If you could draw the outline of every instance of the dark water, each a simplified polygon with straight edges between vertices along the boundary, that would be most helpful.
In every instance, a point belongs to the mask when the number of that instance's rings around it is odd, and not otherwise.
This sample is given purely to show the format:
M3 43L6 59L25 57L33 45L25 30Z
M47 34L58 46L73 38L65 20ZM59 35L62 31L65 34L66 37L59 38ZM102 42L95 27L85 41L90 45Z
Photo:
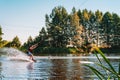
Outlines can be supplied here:
M83 65L86 64L93 66L97 68L97 66L93 63L96 62L97 62L96 56L95 58L92 54L92 56L76 56L71 55L67 56L37 56L34 58L38 61L36 62L29 62L17 60L7 60L7 58L5 57L0 57L0 80L98 80L96 76L85 66ZM118 71L118 65L120 57L120 55L110 55L108 56L107 56L111 62L114 66L117 71Z

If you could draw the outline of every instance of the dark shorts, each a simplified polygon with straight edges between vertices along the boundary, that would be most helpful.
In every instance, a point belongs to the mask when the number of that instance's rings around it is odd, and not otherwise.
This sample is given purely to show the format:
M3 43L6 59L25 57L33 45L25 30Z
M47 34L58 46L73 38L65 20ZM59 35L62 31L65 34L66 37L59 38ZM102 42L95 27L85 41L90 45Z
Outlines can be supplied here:
M30 52L27 53L28 56L32 56L32 53Z

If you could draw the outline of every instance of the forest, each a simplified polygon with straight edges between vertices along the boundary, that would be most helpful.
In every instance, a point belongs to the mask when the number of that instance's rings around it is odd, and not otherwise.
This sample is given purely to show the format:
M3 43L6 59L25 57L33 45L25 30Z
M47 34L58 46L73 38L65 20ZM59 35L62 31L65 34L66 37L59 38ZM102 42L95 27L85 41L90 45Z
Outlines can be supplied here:
M58 6L53 8L50 14L46 14L45 17L45 27L42 27L42 30L41 28L38 36L37 34L35 38L31 38L33 37L29 36L27 42L25 42L22 46L18 36L15 36L11 42L6 40L2 40L2 35L4 35L4 33L2 31L2 25L0 28L0 47L10 47L17 48L23 51L25 51L32 45L37 44L35 43L40 43L36 49L34 51L35 54L40 53L81 53L90 52L92 47L95 46L96 46L102 49L120 49L120 17L118 14L114 13L106 12L104 13L98 10L94 11L96 12L90 11L86 10L88 9L79 10L81 9L77 10L76 9L74 6L69 14L66 9L62 6Z

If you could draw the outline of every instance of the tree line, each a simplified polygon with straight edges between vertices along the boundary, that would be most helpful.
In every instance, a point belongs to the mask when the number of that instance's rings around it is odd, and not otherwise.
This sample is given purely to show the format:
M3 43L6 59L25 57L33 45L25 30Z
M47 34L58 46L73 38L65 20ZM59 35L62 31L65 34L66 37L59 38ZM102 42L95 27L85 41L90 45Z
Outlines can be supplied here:
M33 40L31 36L29 37L27 42L26 42L22 45L22 49L26 49L31 45L41 42L41 43L35 51L38 52L41 50L45 50L49 52L50 50L47 48L63 48L65 49L67 47L74 47L77 49L84 51L89 47L91 47L88 45L97 45L95 46L106 48L113 47L117 46L118 48L120 45L120 16L115 13L106 12L104 13L98 10L94 12L93 11L89 11L86 9L80 10L76 10L75 7L72 8L71 13L68 13L66 9L62 6L56 6L58 7L54 7L51 13L45 15L45 27L43 27L40 31L38 36L36 36ZM15 39L14 41L9 44L6 45L9 46L18 46L12 43L15 43L16 41L20 44L19 40Z
M21 43L18 36L15 36L12 41L3 40L2 38L2 34L3 36L4 34L2 31L2 27L0 25L0 48L3 47L9 47L18 48L18 50L21 46Z

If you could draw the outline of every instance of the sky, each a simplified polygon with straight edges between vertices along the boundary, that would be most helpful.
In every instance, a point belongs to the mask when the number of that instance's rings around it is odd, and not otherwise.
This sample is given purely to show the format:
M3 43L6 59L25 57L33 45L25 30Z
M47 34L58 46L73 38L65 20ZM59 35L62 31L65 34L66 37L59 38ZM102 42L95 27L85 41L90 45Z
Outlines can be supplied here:
M94 12L97 10L99 10L103 12L104 13L108 11L111 13L117 13L120 17L120 8L119 3L120 5L120 0L0 0L0 25L2 28L2 32L5 34L2 36L3 40L5 40L12 41L15 36L18 36L20 40L22 43L26 42L29 36L33 36L31 37L34 38L39 35L39 33L42 27L45 27L45 16L46 14L50 15L50 12L51 14L53 8L58 6L62 6L66 9L68 13L71 13L73 7L75 7L77 11L78 9L82 10L85 9L90 10Z

